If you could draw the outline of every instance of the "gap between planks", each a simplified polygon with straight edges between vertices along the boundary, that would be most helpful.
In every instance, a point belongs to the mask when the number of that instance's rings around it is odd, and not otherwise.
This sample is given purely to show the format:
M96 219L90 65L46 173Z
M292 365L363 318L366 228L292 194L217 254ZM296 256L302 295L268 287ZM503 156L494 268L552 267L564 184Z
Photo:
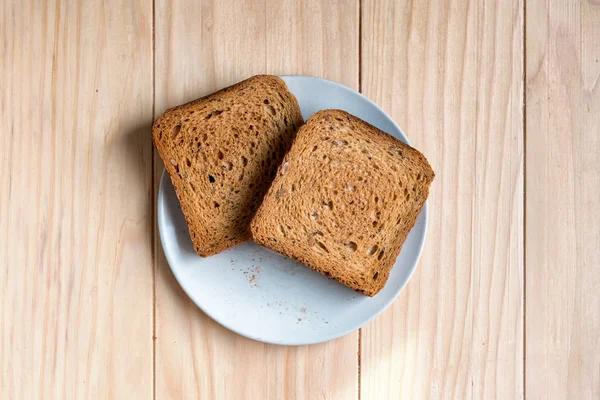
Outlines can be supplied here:
M363 2L362 0L358 0L358 90L362 95L362 10ZM357 396L358 400L361 400L361 362L362 328L359 328L358 332L357 345Z
M523 296L522 301L522 358L523 362L522 371L522 380L523 384L522 397L524 400L526 396L526 328L526 275L526 256L527 252L526 239L526 218L527 208L526 197L527 183L526 185L527 176L526 172L527 158L526 123L527 114L526 111L526 70L527 66L526 61L527 52L526 41L527 35L526 28L526 22L527 0L523 0L522 34L522 123L522 127L523 171L522 169L523 178L522 182L523 188L522 211L523 209L522 220L523 254L522 289Z
M156 204L157 199L154 182L155 176L155 167L154 146L152 146L151 166L152 170L151 177L151 193L152 199L151 203L152 227L152 243L153 247L152 254L152 303L153 307L152 312L152 385L151 391L152 399L156 399L156 342L157 338L156 321L156 306L157 298L156 293L157 261L157 254L156 231L157 227ZM152 56L152 125L155 118L156 90L155 79L156 75L155 58L155 27L156 23L155 12L155 0L152 0L152 10L151 14L152 20L152 44L151 48Z

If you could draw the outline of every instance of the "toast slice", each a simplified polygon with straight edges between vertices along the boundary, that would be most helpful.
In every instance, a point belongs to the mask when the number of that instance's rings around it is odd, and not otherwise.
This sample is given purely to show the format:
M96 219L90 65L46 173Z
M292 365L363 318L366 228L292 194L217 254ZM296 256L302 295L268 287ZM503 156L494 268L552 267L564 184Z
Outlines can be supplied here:
M294 259L325 275L369 296L374 296L384 287L392 267L427 198L430 185L434 178L434 172L425 157L418 151L349 113L339 110L324 110L313 115L299 131L293 144L278 170L277 175L251 223L252 237L257 243Z
M152 132L153 142L171 179L187 223L195 251L203 257L215 254L249 239L249 224L276 172L277 167L292 143L296 131L303 123L299 105L282 80L275 76L262 75L253 77L203 98L168 110L155 121Z

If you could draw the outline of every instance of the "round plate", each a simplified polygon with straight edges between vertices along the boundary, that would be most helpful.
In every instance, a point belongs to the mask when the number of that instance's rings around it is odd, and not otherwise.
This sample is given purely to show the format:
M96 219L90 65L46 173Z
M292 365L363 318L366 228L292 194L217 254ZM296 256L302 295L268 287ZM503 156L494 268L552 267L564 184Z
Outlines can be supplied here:
M164 253L177 280L187 294L201 310L223 326L244 336L263 342L290 345L301 345L323 342L342 336L359 328L386 309L398 295L412 275L423 247L427 221L427 203L424 207L406 241L383 290L373 298L366 297L292 260L250 242L243 244L211 257L201 258L194 251L179 204L169 178L163 172L158 197L158 225ZM305 120L318 110L332 108L345 110L361 118L404 142L408 141L398 126L375 104L357 92L334 82L307 76L281 76L299 102Z

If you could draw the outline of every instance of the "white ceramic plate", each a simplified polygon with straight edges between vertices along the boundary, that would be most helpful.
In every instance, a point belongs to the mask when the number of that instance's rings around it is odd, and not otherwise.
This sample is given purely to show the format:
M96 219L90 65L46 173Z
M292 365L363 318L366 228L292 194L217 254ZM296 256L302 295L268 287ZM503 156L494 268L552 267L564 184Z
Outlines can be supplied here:
M163 172L158 197L158 225L165 255L177 280L187 294L206 314L225 327L244 336L267 343L299 345L323 342L345 335L361 327L389 306L409 280L415 268L424 244L427 220L427 203L423 209L407 239L383 290L373 298L366 297L298 263L250 242L235 247L217 255L206 258L199 257L194 251L179 204L169 178ZM307 76L282 76L289 88L298 100L305 120L318 110L330 108L343 109L363 119L384 131L407 143L408 141L398 126L375 104L357 92L334 82Z

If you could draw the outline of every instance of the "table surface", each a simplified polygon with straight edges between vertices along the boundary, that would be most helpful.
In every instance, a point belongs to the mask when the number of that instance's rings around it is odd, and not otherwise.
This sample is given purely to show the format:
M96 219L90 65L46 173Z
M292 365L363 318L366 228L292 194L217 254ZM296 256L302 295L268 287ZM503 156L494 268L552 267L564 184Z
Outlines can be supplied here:
M600 399L600 1L528 0L499 1L309 0L305 2L120 0L73 2L62 0L0 3L0 399L101 398L332 399L511 398ZM261 73L314 75L357 89L385 109L429 159L437 174L430 193L429 234L415 277L388 310L361 330L329 343L295 348L257 343L225 330L197 309L178 286L164 258L155 227L156 190L163 167L149 140L151 123L164 109L196 98L250 76Z

